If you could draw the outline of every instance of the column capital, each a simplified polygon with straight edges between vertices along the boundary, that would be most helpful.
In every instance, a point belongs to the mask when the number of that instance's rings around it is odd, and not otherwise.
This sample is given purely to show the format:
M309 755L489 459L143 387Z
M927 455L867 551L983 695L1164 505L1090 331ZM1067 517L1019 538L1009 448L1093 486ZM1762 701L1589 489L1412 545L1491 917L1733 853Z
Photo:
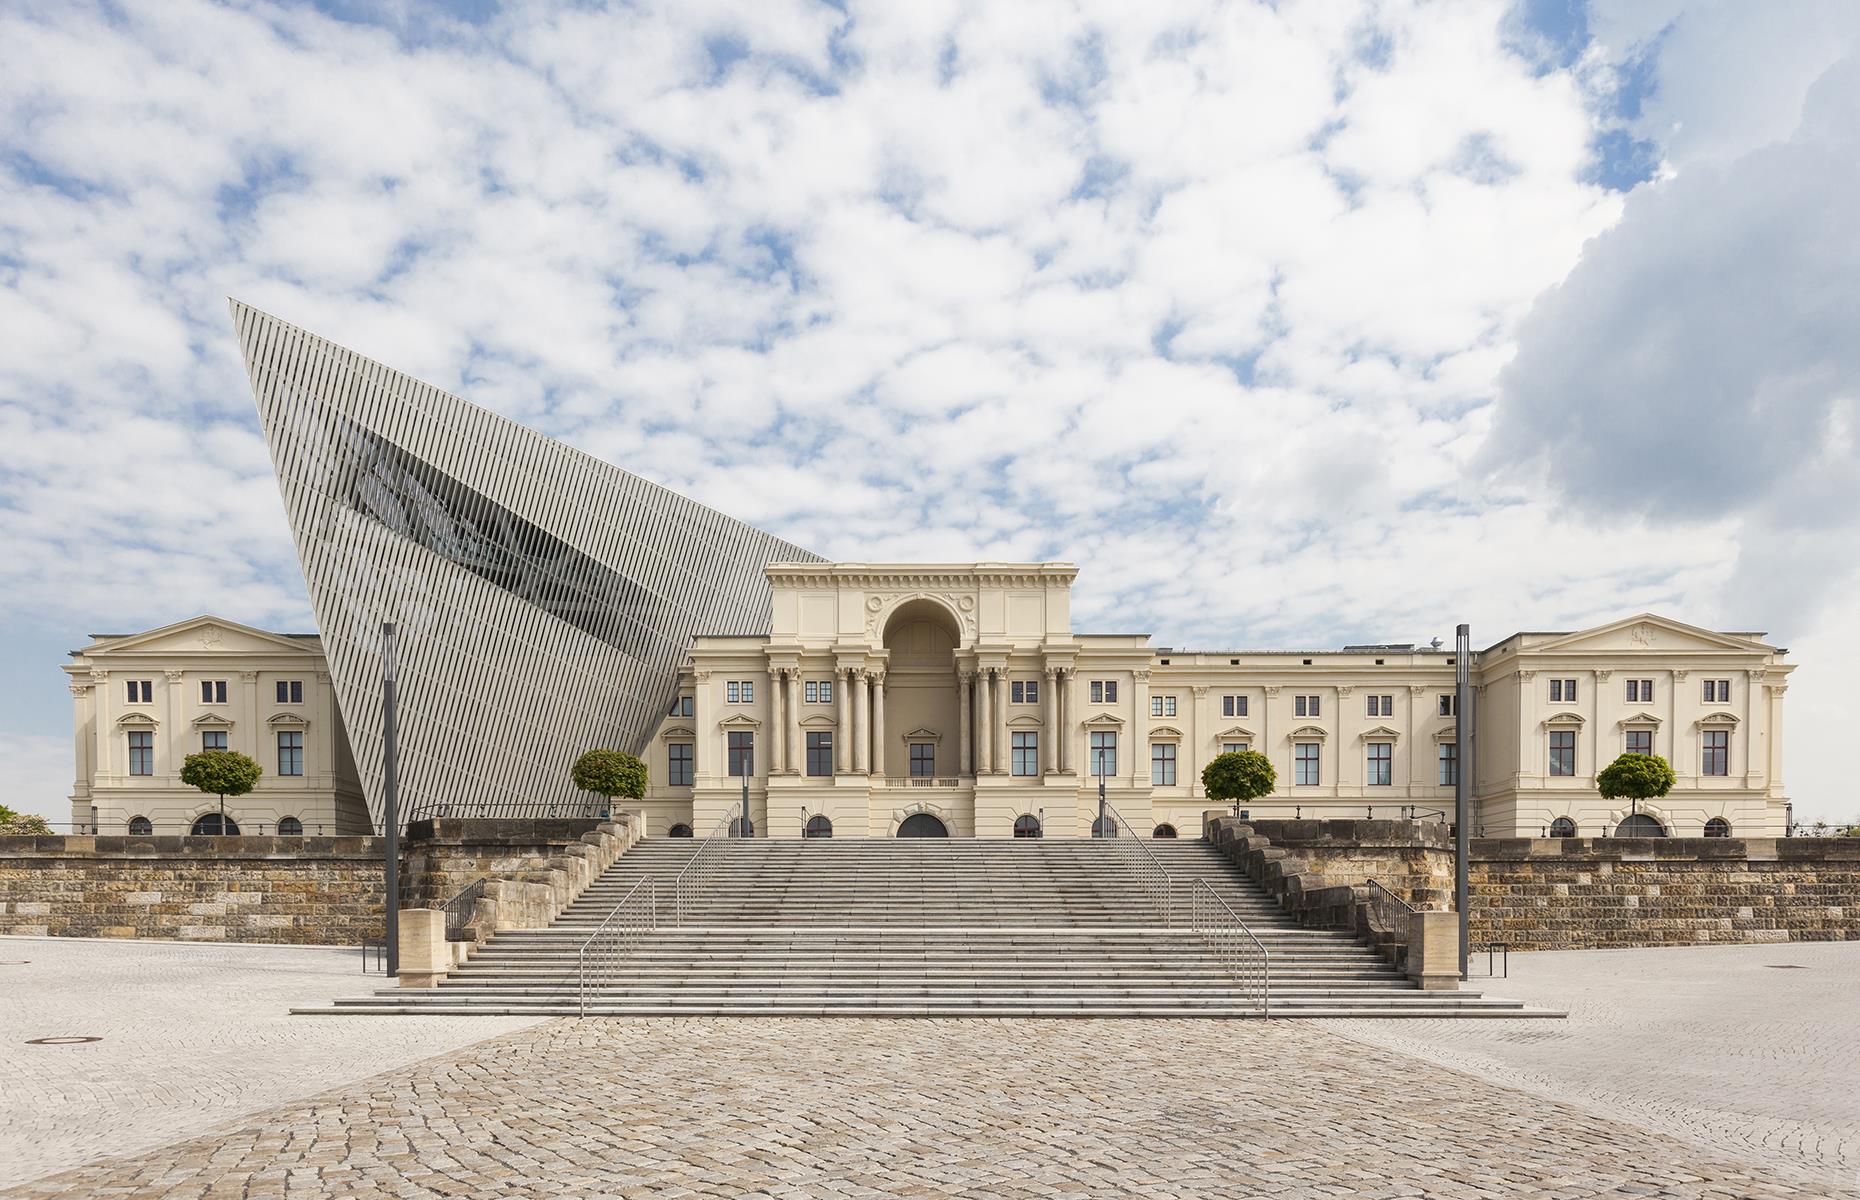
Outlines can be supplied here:
M163 671L168 682L173 683L181 682L184 678L185 672L177 669L171 669Z
M1060 668L1049 663L1042 666L1042 672L1046 680L1054 680L1060 673Z

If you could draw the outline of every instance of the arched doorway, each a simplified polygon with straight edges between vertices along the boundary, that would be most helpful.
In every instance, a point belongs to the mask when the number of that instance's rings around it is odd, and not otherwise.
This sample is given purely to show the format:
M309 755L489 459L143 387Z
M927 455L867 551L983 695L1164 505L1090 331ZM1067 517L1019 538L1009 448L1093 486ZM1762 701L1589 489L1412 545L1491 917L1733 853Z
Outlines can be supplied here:
M1039 838L1043 836L1042 824L1039 818L1032 814L1024 814L1016 818L1013 828L1013 837L1018 838Z
M1568 817L1559 817L1553 820L1549 828L1549 836L1553 838L1572 838L1577 836L1577 826L1574 820Z
M221 814L215 812L202 815L193 822L190 832L192 836L237 836L240 832L237 822L229 816L224 819L223 824Z
M674 823L669 830L668 836L675 838L691 838L695 835L692 828L688 823Z
M946 838L950 836L947 827L939 818L927 813L917 813L907 818L900 824L896 836L900 838Z
M961 774L958 685L955 656L961 641L961 629L955 613L939 601L917 596L900 604L885 622L882 639L887 655L885 691L884 742L877 750L879 771L888 777L953 778Z
M1655 818L1646 814L1633 814L1621 821L1615 832L1616 837L1666 837L1667 832L1664 826Z
M832 824L830 819L824 815L816 815L809 818L804 826L803 837L808 839L832 837Z
M1172 824L1164 823L1156 826L1152 835L1154 839L1174 839L1178 837L1178 831Z
M1119 835L1117 821L1108 815L1102 818L1094 819L1091 830L1091 836L1095 838L1104 837L1115 837Z
M743 817L739 816L732 819L729 828L728 836L732 838L747 837L753 838L756 834L753 819L746 821ZM745 823L748 827L745 833Z
M1721 817L1714 817L1707 820L1704 827L1704 836L1708 838L1727 838L1731 836L1731 827L1728 821Z

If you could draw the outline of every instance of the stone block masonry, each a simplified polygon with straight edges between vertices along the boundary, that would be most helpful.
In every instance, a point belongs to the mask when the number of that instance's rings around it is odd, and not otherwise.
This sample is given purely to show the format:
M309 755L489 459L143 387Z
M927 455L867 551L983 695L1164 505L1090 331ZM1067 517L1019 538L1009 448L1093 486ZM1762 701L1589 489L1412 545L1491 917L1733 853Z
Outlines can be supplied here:
M371 837L76 837L0 837L0 934L205 940L289 944L353 944L382 936L383 848Z

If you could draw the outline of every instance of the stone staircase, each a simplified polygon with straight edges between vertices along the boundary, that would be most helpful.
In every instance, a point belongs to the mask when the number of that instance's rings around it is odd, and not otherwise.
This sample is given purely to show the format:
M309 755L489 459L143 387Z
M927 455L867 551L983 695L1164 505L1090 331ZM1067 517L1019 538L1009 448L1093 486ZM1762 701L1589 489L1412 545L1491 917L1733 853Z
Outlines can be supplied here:
M1149 841L1171 878L1175 906L1165 926L1117 847L1089 839L721 840L705 853L718 857L700 896L675 924L673 880L698 848L691 840L644 841L621 857L546 929L501 932L436 989L389 989L304 1012L553 1015L579 1012L577 950L640 879L656 880L658 926L627 959L618 979L590 995L589 1015L979 1016L1234 1017L1259 1015L1242 988L1189 925L1189 891L1204 880L1249 927L1270 953L1272 1016L1516 1017L1561 1015L1470 992L1422 992L1352 935L1299 927L1210 845L1201 841Z

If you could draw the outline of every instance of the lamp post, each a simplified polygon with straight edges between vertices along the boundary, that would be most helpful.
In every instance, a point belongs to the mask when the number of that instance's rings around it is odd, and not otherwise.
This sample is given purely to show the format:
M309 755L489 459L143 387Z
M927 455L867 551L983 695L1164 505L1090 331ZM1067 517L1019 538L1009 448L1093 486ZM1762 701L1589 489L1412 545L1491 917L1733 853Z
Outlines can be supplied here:
M1455 831L1455 901L1458 914L1460 978L1467 979L1469 923L1469 847L1471 792L1474 774L1473 721L1473 696L1470 680L1470 629L1467 623L1457 625L1455 666L1456 678L1456 736L1458 744L1455 785L1456 822Z
M1098 794L1098 818L1093 833L1094 837L1109 836L1106 820L1106 808L1107 804L1105 774L1105 751L1103 747L1096 747L1093 752L1094 758L1094 772L1098 780L1097 790Z
M398 841L396 719L396 628L390 621L382 626L383 698L383 780L385 843L385 949L387 974L391 977L398 975Z

